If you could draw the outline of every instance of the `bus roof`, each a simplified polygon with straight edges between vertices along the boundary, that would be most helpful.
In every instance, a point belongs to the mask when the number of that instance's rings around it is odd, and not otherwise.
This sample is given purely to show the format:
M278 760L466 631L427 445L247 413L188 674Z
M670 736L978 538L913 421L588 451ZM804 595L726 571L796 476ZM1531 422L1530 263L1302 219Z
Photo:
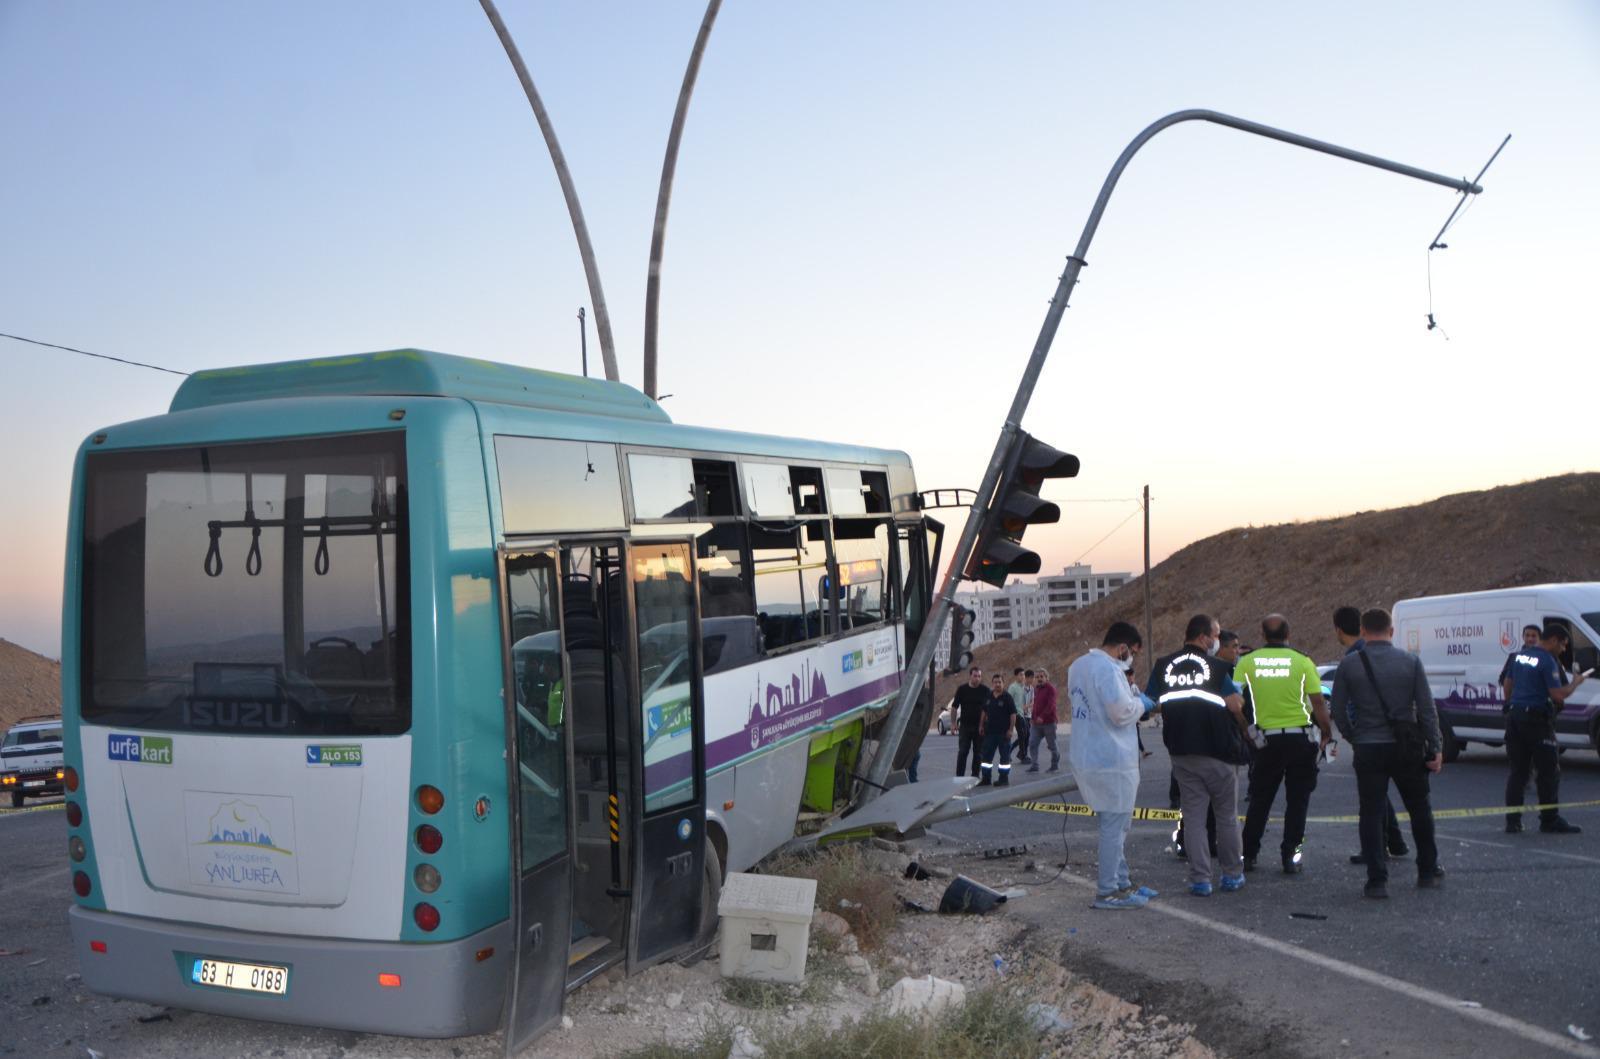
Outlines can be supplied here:
M575 376L416 349L397 350L207 370L194 373L178 388L169 410L173 412L259 400L314 396L437 396L664 423L671 420L657 403L627 384Z

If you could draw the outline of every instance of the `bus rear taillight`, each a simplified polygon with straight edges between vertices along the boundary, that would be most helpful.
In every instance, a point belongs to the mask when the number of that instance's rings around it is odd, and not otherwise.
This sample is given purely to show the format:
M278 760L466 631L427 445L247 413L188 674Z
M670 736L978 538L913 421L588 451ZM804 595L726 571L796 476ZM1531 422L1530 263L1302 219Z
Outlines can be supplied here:
M418 927L424 931L431 932L440 925L440 914L436 908L425 902L416 905L414 909L414 919Z
M86 856L86 847L81 837L74 835L69 838L69 854L72 861L77 862L82 862Z
M66 818L70 826L75 828L81 826L83 816L81 807L77 802L69 801L66 804Z
M62 772L61 776L68 792L76 792L79 788L79 777L75 768L68 766Z
M74 873L72 882L74 891L77 896L81 898L86 898L90 895L91 889L91 883L88 875L82 871L78 871Z
M440 873L432 864L419 864L414 872L414 883L420 891L431 894L438 890L442 881Z
M433 815L439 812L444 803L444 796L441 791L430 785L421 785L416 792L416 802L421 811L429 815Z
M432 826L424 824L418 827L415 834L415 841L418 848L427 855L434 855L442 846L442 835L440 831Z

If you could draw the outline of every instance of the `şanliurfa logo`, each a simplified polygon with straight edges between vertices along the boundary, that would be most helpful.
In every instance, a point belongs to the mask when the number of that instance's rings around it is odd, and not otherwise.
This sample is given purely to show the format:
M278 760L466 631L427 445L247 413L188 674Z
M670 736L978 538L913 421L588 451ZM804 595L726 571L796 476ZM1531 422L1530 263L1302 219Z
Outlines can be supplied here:
M173 738L113 733L108 736L108 756L110 760L151 764L172 765L174 758Z

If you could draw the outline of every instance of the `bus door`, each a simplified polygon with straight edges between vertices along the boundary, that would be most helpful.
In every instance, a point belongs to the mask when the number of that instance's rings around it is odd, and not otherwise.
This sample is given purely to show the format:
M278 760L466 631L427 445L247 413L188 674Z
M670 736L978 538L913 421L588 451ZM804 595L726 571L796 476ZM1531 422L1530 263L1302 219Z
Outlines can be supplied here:
M637 640L639 707L633 718L635 744L640 747L639 797L630 806L638 835L630 967L639 968L683 952L695 943L704 926L702 903L707 848L705 826L703 666L694 549L689 541L635 541L628 551Z
M568 679L566 700L572 747L573 846L571 948L566 976L568 986L575 986L627 956L630 919L632 834L625 822L635 786L632 748L637 745L633 730L632 641L628 586L621 541L563 544L560 550L562 625Z
M561 592L556 555L549 550L502 554L503 627L506 631L505 676L509 756L513 884L513 922L515 943L505 1013L505 1054L512 1055L560 1017L565 990L572 903L571 837L568 792L568 728L565 690L571 686L562 658Z

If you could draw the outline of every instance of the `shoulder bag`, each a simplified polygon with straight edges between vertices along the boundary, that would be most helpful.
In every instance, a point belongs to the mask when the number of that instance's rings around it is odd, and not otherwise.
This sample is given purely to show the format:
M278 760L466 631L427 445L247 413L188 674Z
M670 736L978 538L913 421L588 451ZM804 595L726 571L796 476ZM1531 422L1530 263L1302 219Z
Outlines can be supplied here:
M1417 719L1414 703L1410 719L1395 719L1390 711L1366 651L1362 649L1358 653L1394 738L1399 762L1420 765L1426 762L1429 757L1426 738Z

